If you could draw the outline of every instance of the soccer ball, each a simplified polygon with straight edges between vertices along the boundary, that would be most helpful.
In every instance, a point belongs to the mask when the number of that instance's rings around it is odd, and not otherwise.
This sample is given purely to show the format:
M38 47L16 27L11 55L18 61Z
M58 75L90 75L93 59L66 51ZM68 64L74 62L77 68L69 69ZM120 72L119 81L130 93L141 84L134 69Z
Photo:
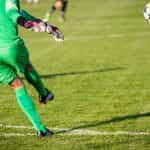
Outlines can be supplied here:
M144 18L148 21L150 21L150 3L149 3L145 5L144 10Z

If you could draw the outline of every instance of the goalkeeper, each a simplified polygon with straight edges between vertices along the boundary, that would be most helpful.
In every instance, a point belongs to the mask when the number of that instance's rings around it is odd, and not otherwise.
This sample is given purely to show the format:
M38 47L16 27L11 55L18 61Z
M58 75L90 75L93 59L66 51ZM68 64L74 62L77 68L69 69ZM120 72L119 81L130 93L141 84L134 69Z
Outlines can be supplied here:
M37 19L30 15L25 11L20 9L19 0L1 0L0 3L0 83L7 84L11 86L14 91L16 95L17 100L21 108L25 114L31 122L37 132L37 136L40 137L45 136L49 136L53 134L53 132L46 128L41 121L38 113L36 109L33 101L30 96L29 96L22 80L18 75L19 72L23 73L27 81L36 89L39 94L39 102L45 104L54 98L54 96L43 84L37 72L31 63L29 59L29 55L28 50L25 45L23 40L19 37L18 32L18 24L22 26L27 29L31 29L37 32L47 32L53 35L56 40L63 40L63 36L57 27L50 25L46 24L39 19Z

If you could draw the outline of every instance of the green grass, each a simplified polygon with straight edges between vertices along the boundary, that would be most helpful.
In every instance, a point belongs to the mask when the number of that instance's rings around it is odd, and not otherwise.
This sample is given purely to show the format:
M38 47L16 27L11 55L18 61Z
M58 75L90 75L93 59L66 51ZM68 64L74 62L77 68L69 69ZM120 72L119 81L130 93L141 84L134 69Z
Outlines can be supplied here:
M150 55L150 41L150 26L144 21L143 14L143 8L147 0L116 0L118 1L110 0L101 1L99 0L70 0L67 15L67 21L63 23L59 22L58 11L51 17L51 23L55 24L61 28L65 35L65 39L64 43L56 43L48 34L28 32L20 27L20 33L26 42L26 44L29 49L32 62L40 73L41 77L48 88L52 90L55 94L55 101L46 105L42 106L37 103L37 94L33 88L25 81L27 87L30 94L34 99L43 121L48 127L56 128L68 128L111 132L120 131L143 132L150 132ZM49 149L54 150L146 150L150 149L150 136L139 135L135 136L125 135L107 136L101 135L97 136L83 135L63 135L57 134L52 137L39 139L35 136L17 137L0 137L0 150L45 150ZM0 113L1 123L8 125L19 125L32 126L22 112L18 105L13 92L8 86L0 85ZM43 17L45 12L48 8L47 1L41 0L40 4L36 6L27 5L24 1L21 5L35 16ZM34 133L34 130L26 129L0 128L0 133ZM49 1L49 5L53 4Z

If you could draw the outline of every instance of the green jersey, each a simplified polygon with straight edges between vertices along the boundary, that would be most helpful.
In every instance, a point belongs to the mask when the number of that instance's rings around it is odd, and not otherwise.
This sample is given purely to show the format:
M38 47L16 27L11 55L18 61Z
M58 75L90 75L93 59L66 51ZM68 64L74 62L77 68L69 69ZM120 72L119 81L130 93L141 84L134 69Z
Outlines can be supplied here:
M18 32L17 21L18 17L22 16L26 18L26 19L30 19L31 20L35 18L33 17L24 11L20 10L20 7L19 0L0 0L0 47L7 44L11 43L13 41L18 39L19 37Z

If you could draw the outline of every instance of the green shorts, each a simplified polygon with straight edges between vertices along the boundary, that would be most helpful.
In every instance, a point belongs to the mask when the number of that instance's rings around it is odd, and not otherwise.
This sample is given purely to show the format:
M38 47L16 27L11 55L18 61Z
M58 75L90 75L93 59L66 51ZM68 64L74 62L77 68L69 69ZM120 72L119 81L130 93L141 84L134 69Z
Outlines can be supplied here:
M5 46L6 47L0 47L0 83L3 83L8 84L13 81L16 77L18 72L24 73L25 72L25 68L28 63L29 65L29 54L27 49L23 41L24 40L18 39Z

